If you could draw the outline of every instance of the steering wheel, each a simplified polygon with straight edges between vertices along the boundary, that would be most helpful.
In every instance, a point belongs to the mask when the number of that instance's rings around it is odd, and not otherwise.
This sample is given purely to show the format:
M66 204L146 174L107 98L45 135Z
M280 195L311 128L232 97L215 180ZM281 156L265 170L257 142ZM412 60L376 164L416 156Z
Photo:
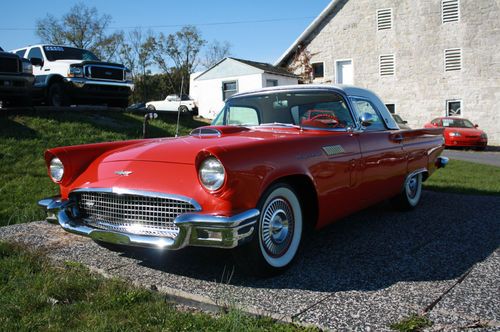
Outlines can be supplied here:
M314 116L309 120L314 121L312 120L326 119L333 120L333 123L331 123L332 127L336 127L340 125L340 122L337 117L334 116L330 114L322 113Z

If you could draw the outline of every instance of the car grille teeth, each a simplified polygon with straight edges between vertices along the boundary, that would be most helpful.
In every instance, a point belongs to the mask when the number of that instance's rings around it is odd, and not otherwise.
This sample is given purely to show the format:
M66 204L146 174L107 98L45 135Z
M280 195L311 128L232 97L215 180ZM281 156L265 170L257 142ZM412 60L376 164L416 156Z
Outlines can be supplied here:
M85 224L92 227L100 229L132 234L167 237L175 239L180 229L174 224L174 219L181 214L196 211L195 206L188 202L176 199L128 194L121 194L102 192L83 192L72 194L71 198L76 200L79 210L80 216Z

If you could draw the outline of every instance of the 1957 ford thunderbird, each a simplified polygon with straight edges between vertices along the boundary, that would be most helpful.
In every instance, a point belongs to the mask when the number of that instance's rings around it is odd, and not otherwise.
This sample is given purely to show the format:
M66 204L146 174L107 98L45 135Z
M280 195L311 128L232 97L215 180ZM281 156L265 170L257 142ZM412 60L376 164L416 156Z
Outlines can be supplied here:
M285 270L294 260L306 229L318 229L352 213L389 198L401 209L412 209L418 204L422 194L422 184L436 169L446 165L448 159L439 156L444 147L442 128L401 130L379 98L369 90L348 86L303 85L269 88L232 96L211 126L197 128L186 137L137 140L54 148L44 152L50 178L60 186L60 196L44 199L38 203L48 211L47 221L57 222L66 230L105 243L165 249L178 249L188 246L231 248L246 270L259 274L273 274Z

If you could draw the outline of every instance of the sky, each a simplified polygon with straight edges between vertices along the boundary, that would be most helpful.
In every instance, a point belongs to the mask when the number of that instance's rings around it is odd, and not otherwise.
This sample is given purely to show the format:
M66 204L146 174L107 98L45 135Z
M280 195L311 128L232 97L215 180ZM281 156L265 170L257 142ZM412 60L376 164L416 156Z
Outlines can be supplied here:
M140 27L167 34L175 32L185 25L196 25L206 40L228 41L232 46L232 56L249 60L274 63L328 4L331 0L254 0L246 1L224 0L180 0L174 1L162 0L89 0L85 1L67 0L22 0L22 7L18 1L1 1L0 2L0 46L7 50L18 48L41 42L35 33L36 20L45 18L48 13L58 18L69 12L70 8L80 1L91 7L96 7L100 14L108 14L112 16L111 32L113 29L128 31L135 27Z

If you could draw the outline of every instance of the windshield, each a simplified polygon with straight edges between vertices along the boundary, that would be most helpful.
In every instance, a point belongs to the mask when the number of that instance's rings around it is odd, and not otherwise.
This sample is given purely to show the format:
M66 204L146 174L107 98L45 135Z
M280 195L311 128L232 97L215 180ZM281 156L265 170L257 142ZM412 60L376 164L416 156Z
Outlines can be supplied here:
M288 92L278 91L276 92L247 96L236 97L228 100L224 108L214 121L213 125L230 125L253 126L264 125L268 124L322 128L328 129L354 127L354 122L345 101L342 96L334 92L316 91L306 91Z
M474 128L474 126L469 120L465 119L457 119L445 118L447 119L442 119L443 128L444 127L464 128Z
M89 51L81 49L69 47L53 46L44 46L45 55L49 61L62 60L72 60L95 61L99 61L99 58Z

